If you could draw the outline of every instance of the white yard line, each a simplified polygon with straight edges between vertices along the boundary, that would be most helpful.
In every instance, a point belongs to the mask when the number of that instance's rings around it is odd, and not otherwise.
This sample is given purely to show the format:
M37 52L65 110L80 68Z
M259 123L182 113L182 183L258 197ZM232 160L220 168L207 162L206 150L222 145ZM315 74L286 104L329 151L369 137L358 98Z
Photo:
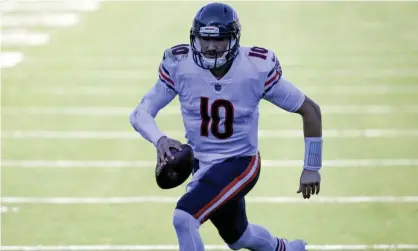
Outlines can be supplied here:
M24 57L23 53L19 52L0 52L0 69L3 68L11 68L15 66L22 61L23 61Z
M331 86L315 85L299 86L303 91L311 95L313 94L322 95L337 95L341 96L354 95L370 95L371 92L374 95L399 94L418 94L418 85L404 85L369 85L365 86L361 85L339 85ZM137 86L128 85L120 86L115 85L113 86L102 86L98 85L80 86L69 85L65 86L58 86L37 86L33 88L30 87L24 91L25 93L42 94L50 94L68 96L82 96L80 95L97 96L105 95L112 96L121 95L128 96L137 95L141 89ZM14 90L13 87L8 89L9 92L18 93L22 93L21 87L16 87ZM99 78L103 78L104 76L95 75Z
M46 44L50 42L50 35L45 33L33 32L26 30L17 29L15 30L3 30L2 33L0 37L0 41L3 46L12 45L22 46L23 45L31 46L38 45L42 45Z
M134 161L112 160L93 160L89 161L77 160L1 160L1 167L36 168L40 167L43 168L150 168L155 167L156 161ZM418 167L418 159L340 159L338 160L323 160L323 166L327 168L354 168L359 167L363 168L368 167L374 168L385 167L394 167L398 168L403 167ZM303 160L262 160L262 167L287 168L301 167L303 164Z
M127 116L133 111L134 107L117 107L95 106L80 107L74 106L54 107L56 106L38 106L19 108L21 107L12 107L2 106L2 115L38 115L87 116ZM418 105L402 105L398 106L384 105L321 105L321 111L323 114L344 115L353 115L366 114L370 115L393 114L418 114ZM261 116L266 115L271 115L275 114L282 115L288 115L289 113L275 107L266 107L260 109ZM160 111L159 116L178 115L181 113L179 106L168 106Z
M4 13L21 11L30 12L39 12L52 11L56 12L61 11L78 11L82 12L86 11L87 12L94 11L98 10L100 5L100 1L98 0L70 1L72 0L66 1L27 1L29 0L21 1L11 1L5 0L7 1L0 1L0 11Z
M1 167L10 167L33 168L41 167L52 168L130 168L145 168L154 167L156 164L156 162L148 161L108 161L104 160L96 161L84 161L62 160L51 161L47 160L28 160L24 161L16 160L1 160Z
M55 246L46 246L38 245L36 246L1 246L1 250L6 251L129 251L140 250L144 251L165 250L178 250L178 245L77 245ZM367 245L363 244L355 244L351 245L347 244L323 244L319 245L307 245L306 250L387 250L418 250L418 244L371 244ZM223 245L205 245L205 250L230 250L229 246Z
M405 77L411 77L418 76L418 73L414 67L404 68L397 68L394 70L383 70L380 68L368 68L364 71L361 71L343 66L339 68L336 67L321 71L317 70L306 70L307 65L293 64L289 63L294 71L301 71L306 75L304 83L297 83L302 90L308 90L312 92L317 92L315 87L330 87L325 91L340 95L344 95L344 91L351 93L362 95L374 95L385 94L389 92L400 93L408 93L408 90L413 93L417 92L416 84L379 84L382 78ZM140 65L144 65L148 60L148 66L153 64L158 65L162 59L154 54L146 54L139 58L135 58L129 57L121 59L119 63L130 67L118 68L117 61L109 62L116 66L111 69L101 70L103 69L86 69L78 71L77 78L109 79L148 80L149 85L155 82L159 78L151 71L141 71ZM335 80L332 86L327 83L313 86L308 84L309 80L327 77L342 77L345 79L355 76L355 82L359 84L349 85L345 85L339 84L340 80ZM65 78L73 76L73 72L64 70L59 72L40 72L35 76L42 77L46 77ZM94 60L94 58L84 55L77 60ZM128 86L137 87L136 81L131 84L123 84ZM44 57L44 61L50 59L55 60L54 56ZM16 78L24 79L28 76L18 76ZM99 82L97 88L103 86L103 82ZM69 55L71 60L75 60L75 56ZM73 86L83 87L75 82ZM97 57L95 61L101 61ZM115 88L121 85L114 85ZM352 74L355 70L355 75Z
M150 203L164 204L167 203L174 203L178 201L179 197L155 196L140 196L136 197L1 197L0 203L13 204L127 204ZM265 196L263 197L251 196L246 197L246 202L253 204L285 204L314 203L325 204L323 203L340 204L376 203L418 203L418 196L351 196L337 197L319 196L306 200L300 197L289 197L277 196L271 197Z
M65 131L43 130L29 130L25 131L21 130L15 130L11 131L1 131L1 138L6 139L20 139L24 140L29 139L66 139L70 140L87 139L99 139L108 140L113 139L118 140L122 139L127 140L136 140L140 139L144 140L140 135L133 130L131 131ZM351 129L343 130L331 129L327 130L323 130L323 136L327 138L389 138L412 137L418 137L418 129ZM303 130L259 130L259 139L295 138L299 138L303 137ZM164 132L173 137L184 137L185 133L183 131L175 130L168 130Z
M58 13L50 12L52 13L20 14L2 14L1 27L27 27L36 26L57 27L67 27L75 25L79 22L79 18L78 14L74 13Z
M100 5L100 0L92 0L74 1L70 0L60 1L33 1L29 0L21 1L9 1L0 1L0 10L1 18L0 27L12 27L16 28L44 26L49 27L67 27L75 25L79 22L79 16L76 12L83 11L97 11ZM26 46L43 45L50 42L50 35L45 33L31 32L24 30L18 30L10 31L2 29L0 37L0 42L1 46ZM2 52L0 55L0 68L11 68L15 66L24 59L22 52Z
M4 205L0 206L0 212L1 214L10 213L16 213L20 210L19 209L18 207L13 207L3 206Z
M1 246L1 250L6 251L129 251L140 250L144 251L165 250L178 250L178 245L78 245L56 246L45 246L39 245L37 246ZM319 245L306 245L307 250L418 250L418 244L372 244L368 245L362 244L356 244L352 245L346 244L323 244ZM229 246L223 245L205 245L205 250L230 250Z
M162 2L160 1L169 2L178 2L178 0L99 0L102 2L117 2L121 3L126 2ZM293 0L265 0L265 2L288 2ZM374 2L372 1L381 2L389 2L394 1L398 2L399 0L369 0L367 1ZM254 2L254 0L229 0L229 2ZM338 2L342 1L346 2L348 0L325 0L322 2ZM300 2L317 2L317 0L297 0ZM185 0L185 2L198 2L202 0L200 0ZM365 0L349 0L352 2L365 2ZM35 0L24 0L27 1L37 1ZM412 2L418 0L408 0Z

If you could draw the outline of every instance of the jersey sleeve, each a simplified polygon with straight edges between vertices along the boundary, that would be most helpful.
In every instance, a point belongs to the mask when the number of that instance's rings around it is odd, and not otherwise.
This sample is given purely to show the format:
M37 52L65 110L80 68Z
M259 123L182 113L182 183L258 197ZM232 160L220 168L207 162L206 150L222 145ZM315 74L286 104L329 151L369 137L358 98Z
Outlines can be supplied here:
M302 105L305 99L305 96L303 92L290 82L283 78L280 78L277 83L273 86L265 93L264 98L266 100L285 110L289 112L296 112Z
M270 91L278 82L281 79L282 75L282 69L279 61L276 56L274 52L270 51L270 55L267 60L269 60L269 62L267 65L267 75L265 79L266 79L264 83L264 88L263 95L264 95Z
M155 119L154 119L160 110L170 103L176 96L176 92L170 88L168 88L166 84L159 79L152 89L148 91L137 106L131 113L129 117L132 127L138 132L147 140L155 145L157 144L159 138L165 135L160 131L157 125Z
M270 64L268 68L266 79L264 86L263 98L268 101L285 110L290 112L294 112L298 110L304 102L305 98L305 94L299 89L289 81L283 78L283 74L281 65L275 54L276 53L271 52L270 60Z
M180 70L181 67L187 58L191 47L187 44L180 44L175 46L174 46L165 50L163 56L162 60L158 69L159 80L163 83L169 88L178 93L180 88L178 85L178 76L181 75Z
M137 109L148 112L152 117L156 117L159 111L167 105L176 97L177 93L172 89L167 87L168 86L159 79L156 84L144 95L140 103L138 104Z
M156 83L142 98L140 102L130 115L130 122L134 129L138 132L146 139L156 145L157 141L164 135L159 129L154 119L157 115L159 111L169 104L173 100L177 94L175 82L175 78L176 62L169 56L170 51L166 50L164 53L163 58L158 68L158 79Z
M159 66L158 71L159 81L163 84L168 88L176 92L175 77L175 72L177 64L177 60L176 59L173 55L170 49L168 49L164 51L164 52L162 60Z

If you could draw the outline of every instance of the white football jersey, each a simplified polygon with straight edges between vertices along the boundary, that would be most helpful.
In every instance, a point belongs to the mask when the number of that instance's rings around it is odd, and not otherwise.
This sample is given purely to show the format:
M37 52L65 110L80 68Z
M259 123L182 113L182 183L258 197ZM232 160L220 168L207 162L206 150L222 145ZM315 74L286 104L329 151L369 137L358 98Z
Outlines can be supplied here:
M181 111L188 144L193 148L195 156L200 162L200 168L205 169L228 158L239 156L250 156L258 153L258 137L259 101L264 98L288 111L296 111L304 101L304 94L288 82L283 82L283 88L275 87L281 82L282 72L280 64L274 52L260 47L240 47L239 52L231 67L224 77L218 79L208 70L200 68L193 60L193 54L189 45L179 45L166 50L159 71L160 82L164 83L166 87L177 92L181 105ZM294 88L289 89L289 84Z

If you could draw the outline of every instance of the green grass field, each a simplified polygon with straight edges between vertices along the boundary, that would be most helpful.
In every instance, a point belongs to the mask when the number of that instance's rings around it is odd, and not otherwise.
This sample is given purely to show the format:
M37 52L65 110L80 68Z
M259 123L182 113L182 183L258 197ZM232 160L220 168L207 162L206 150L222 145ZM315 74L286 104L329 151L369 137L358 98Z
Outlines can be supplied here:
M30 46L8 43L2 46L2 52L22 52L25 58L14 67L1 69L2 143L1 193L2 197L1 234L2 250L23 250L23 246L64 246L63 250L70 250L69 245L95 245L75 250L94 250L97 245L133 245L132 249L155 250L161 245L177 245L171 220L176 198L184 192L184 186L168 191L161 191L154 182L155 148L134 132L129 123L129 113L158 78L157 71L164 49L180 43L188 43L190 25L196 11L204 2L158 2L110 1L100 3L98 11L79 13L79 24L65 28L37 25L17 27L8 26L5 18L33 13L17 10L2 13L2 34L19 29L48 34L51 42L40 46ZM342 245L409 244L403 248L418 249L418 2L295 2L233 2L243 26L241 44L245 46L260 46L273 49L281 62L284 75L321 105L323 113L324 148L321 195L306 203L301 203L300 195L296 194L301 167L293 161L303 160L303 138L285 134L291 130L302 130L300 116L282 112L267 102L261 104L260 130L278 134L274 137L260 137L260 150L264 165L257 187L249 194L248 213L251 222L264 225L280 237L305 239L315 249L349 250L350 246L328 246ZM183 125L176 100L156 118L161 128L183 141ZM214 227L208 222L200 230L207 245L224 245ZM253 197L286 199L291 201L254 203ZM110 203L110 197L123 199L122 203ZM361 250L380 248L376 246L356 246ZM101 202L89 203L89 198L102 198ZM176 248L168 246L158 250L172 250ZM127 250L124 246L110 250ZM347 203L350 197L355 203Z

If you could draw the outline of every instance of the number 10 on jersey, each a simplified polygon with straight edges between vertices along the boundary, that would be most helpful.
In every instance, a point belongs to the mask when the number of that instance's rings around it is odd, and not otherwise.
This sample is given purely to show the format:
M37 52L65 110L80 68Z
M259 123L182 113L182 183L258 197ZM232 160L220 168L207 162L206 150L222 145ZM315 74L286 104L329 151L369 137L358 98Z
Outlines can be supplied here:
M221 139L227 139L233 135L234 109L233 105L230 101L222 99L218 99L213 102L209 108L209 98L205 97L200 97L200 112L202 121L200 130L203 137L208 137L210 132L215 138ZM219 123L221 122L220 111L222 108L224 111L225 117L223 129Z

